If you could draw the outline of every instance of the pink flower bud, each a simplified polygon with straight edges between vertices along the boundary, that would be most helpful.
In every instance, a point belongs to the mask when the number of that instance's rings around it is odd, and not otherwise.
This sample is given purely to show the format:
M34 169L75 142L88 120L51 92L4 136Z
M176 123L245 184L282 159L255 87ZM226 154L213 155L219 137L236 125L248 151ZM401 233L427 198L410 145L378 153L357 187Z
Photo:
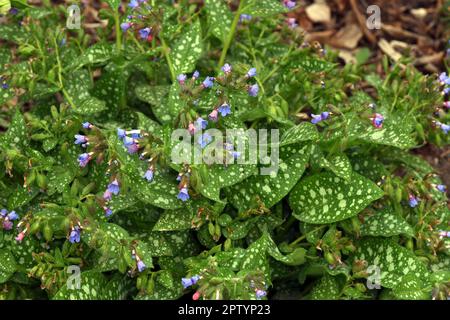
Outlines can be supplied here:
M198 291L196 291L192 297L193 300L198 300L200 297L200 292Z

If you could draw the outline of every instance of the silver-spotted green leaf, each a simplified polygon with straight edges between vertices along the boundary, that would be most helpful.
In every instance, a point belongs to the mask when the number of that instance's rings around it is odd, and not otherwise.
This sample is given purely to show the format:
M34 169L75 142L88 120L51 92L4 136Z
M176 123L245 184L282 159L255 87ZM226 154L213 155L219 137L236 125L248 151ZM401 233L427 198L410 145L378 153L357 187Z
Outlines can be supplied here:
M420 278L413 274L409 274L403 277L402 277L400 282L393 288L392 292L397 299L406 300L430 300L430 290L427 290L426 285Z
M367 217L361 227L361 235L366 236L383 236L388 237L403 234L413 236L413 230L411 226L405 221L405 219L396 213L390 208L386 208L381 211L374 214L374 215Z
M384 193L375 183L355 173L352 174L350 183L339 177L331 173L322 173L308 177L301 181L297 185L292 191L290 195L289 202L291 207L294 211L294 216L301 221L316 224L324 224L344 220L356 215L372 202L382 197Z
M311 149L309 145L301 147L296 145L292 146L283 147L280 151L280 158L277 172L272 171L271 175L254 175L240 183L231 187L226 190L228 200L241 212L254 207L258 198L267 208L270 208L286 196L298 181L302 175L309 159Z
M70 68L80 68L86 65L94 65L101 64L107 62L111 58L112 54L112 49L111 45L102 43L97 43L87 48L85 52L75 60L73 62Z
M154 180L150 182L143 178L144 174L147 169L142 161L139 160L137 155L131 155L127 153L125 148L115 135L109 138L109 142L110 146L115 149L121 164L121 169L128 180L129 184L135 195L139 197L141 201L148 203L160 208L167 209L175 209L180 207L183 205L182 201L177 199L178 190L175 178L171 180L170 176L158 171L155 172Z
M161 123L170 123L176 118L183 107L184 106L183 102L179 97L179 87L178 83L175 83L171 86L148 86L146 85L137 87L135 91L136 95L139 99L152 105L152 112Z
M79 114L88 116L91 115L99 113L105 110L106 108L105 102L94 97L90 96L81 102L81 104L74 111Z
M170 56L172 60L175 75L191 72L195 67L197 61L201 56L203 47L201 29L200 25L200 21L198 19L190 25L187 29L174 44L170 53Z
M309 140L316 141L319 137L319 135L316 126L308 122L305 122L290 128L282 134L280 141L280 146L283 146Z
M77 109L81 105L83 101L90 97L89 91L91 87L91 80L88 71L85 69L81 69L76 71L68 73L65 77L64 86L70 99L73 103Z
M227 238L233 240L237 240L245 238L253 227L257 221L257 218L250 218L252 219L239 220L237 219L230 223L227 227L222 230L223 235Z
M425 265L421 261L417 259L413 252L393 242L392 240L383 238L365 238L358 242L357 243L357 250L354 255L354 259L367 261L367 265L378 267L380 271L380 285L387 288L395 288L398 284L402 282L402 277L409 274L413 274L420 278L427 279L429 275Z
M138 127L153 134L153 135L161 137L162 133L162 128L160 124L153 120L148 117L142 113L140 112L136 112L136 113L138 117Z
M17 185L17 186L14 193L8 198L8 208L13 209L15 209L23 206L31 201L37 195L39 191L38 189L34 187L29 190L19 185Z
M4 88L0 89L0 105L6 104L6 103L14 97L14 92L12 88L2 89Z
M109 281L104 290L104 300L125 300L132 289L132 280L126 275L117 274Z
M9 247L15 258L17 265L25 268L29 268L35 264L34 258L33 257L33 253L38 253L45 250L40 246L39 241L33 236L28 235L21 243L17 242L13 237L10 242Z
M200 188L200 192L206 197L212 200L220 201L220 189L227 187L232 186L253 175L257 173L256 165L250 165L232 164L228 166L213 164L207 171L208 176L203 183Z
M310 298L313 300L338 300L340 296L340 287L337 278L329 275L325 275L319 279L312 289Z
M267 258L267 249L269 242L267 233L260 237L261 238L251 244L245 251L245 253L241 260L241 271L260 271L264 273L268 283L270 280L270 272L269 261Z
M14 24L1 24L0 27L0 39L15 42L20 44L23 40L24 42L27 37L27 33L25 29Z
M190 229L193 217L204 202L193 201L188 203L187 203L185 207L179 209L173 210L167 210L162 213L158 221L153 228L153 231L170 231L183 230Z
M293 61L292 66L294 68L299 68L308 73L311 73L326 72L334 68L335 64L325 60L312 57L308 56L302 56L302 57Z
M351 180L352 172L353 172L351 164L348 158L345 154L341 153L342 154L337 154L333 156L329 159L322 158L321 165L323 165L321 166L330 170L336 175L346 180L346 181L350 181Z
M386 176L388 173L384 165L372 157L370 158L361 156L357 156L350 159L353 167L353 170L371 180L377 182L384 176Z
M14 257L8 249L0 249L0 284L4 283L15 273L16 269L16 263Z
M273 257L276 260L290 266L297 266L306 263L306 256L307 250L304 248L297 248L292 252L287 255L283 255L278 248L274 241L267 235L267 241L268 243L267 248L269 255Z
M407 151L395 149L392 149L387 151L385 156L386 160L392 160L401 163L409 168L413 169L424 175L435 172L435 169L425 160L419 156L411 154Z
M105 292L108 282L106 278L102 273L95 271L87 271L80 274L80 289L77 289L74 283L70 283L70 281L61 287L61 289L53 296L52 300L106 300L107 296Z
M209 22L212 34L222 41L228 36L232 22L233 16L227 4L224 0L205 0L205 6L208 14Z
M29 140L27 136L26 125L23 115L21 114L19 110L16 110L10 125L6 133L0 136L0 146L6 150L15 148L25 146L27 145Z
M253 16L263 17L276 15L277 14L286 12L289 10L284 6L282 5L281 1L275 0L249 0L244 7L243 13L252 15Z
M48 194L51 195L57 192L62 193L66 190L68 186L72 181L77 173L65 166L56 166L48 175Z

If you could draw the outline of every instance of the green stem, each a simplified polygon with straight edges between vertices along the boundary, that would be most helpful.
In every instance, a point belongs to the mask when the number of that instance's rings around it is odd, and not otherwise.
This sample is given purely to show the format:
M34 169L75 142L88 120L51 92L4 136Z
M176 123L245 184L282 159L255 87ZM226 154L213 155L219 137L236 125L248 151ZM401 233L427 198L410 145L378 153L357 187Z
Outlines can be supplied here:
M120 19L119 12L117 9L114 13L115 26L116 40L116 45L117 51L120 51L122 47L122 35L120 25Z
M310 234L318 231L327 226L325 225L323 225L319 227L307 233L306 233L297 239L288 245L292 247L303 240Z
M163 37L160 37L161 44L163 48L163 52L170 70L171 76L172 81L175 81L176 77L174 70L172 61L169 54L169 49Z
M226 40L220 56L219 64L218 68L220 68L224 64L227 52L229 48L234 37L239 20L240 16L245 0L241 0L238 8L235 14L231 27L230 31Z

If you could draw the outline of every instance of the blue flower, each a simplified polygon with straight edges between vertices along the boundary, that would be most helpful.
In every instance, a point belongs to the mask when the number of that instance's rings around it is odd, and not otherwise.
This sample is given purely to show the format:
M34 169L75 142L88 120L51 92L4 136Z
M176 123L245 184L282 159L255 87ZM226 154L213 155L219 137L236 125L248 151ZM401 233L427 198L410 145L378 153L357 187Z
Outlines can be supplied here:
M16 220L20 217L18 215L15 211L11 211L8 215L8 219L12 221Z
M409 205L411 208L415 208L418 204L418 200L414 195L410 194L409 197L409 201L408 199Z
M137 130L126 131L126 134L130 134L133 139L139 139L141 136L141 130L137 129Z
M450 77L447 76L446 72L442 72L439 76L439 80L441 84L442 85L447 84L445 85L450 85Z
M85 129L91 129L93 125L92 124L88 122L84 122L83 124L82 122L82 127Z
M213 83L214 79L215 78L207 76L209 77L206 77L202 84L204 88L209 88L213 86Z
M9 88L9 85L5 82L3 83L2 84L2 89L6 89L5 90Z
M382 114L376 113L372 119L372 123L374 127L379 129L382 128L384 122L384 118Z
M8 214L8 210L6 209L1 209L0 214L3 218L4 217Z
M103 195L103 199L106 201L110 201L112 198L112 194L108 189L106 190L105 191Z
M248 78L255 77L257 73L257 72L256 68L251 68L247 73L246 75Z
M182 187L177 197L179 199L183 201L187 201L190 197L189 196L187 187Z
M180 84L183 84L187 78L187 76L185 74L181 74L177 76L177 79Z
M140 30L139 29L139 34L141 38L142 39L146 40L150 34L151 32L151 28L148 27Z
M126 136L123 140L123 142L125 146L129 146L135 144L135 140L133 138L129 137Z
M222 104L218 109L218 110L220 113L222 117L224 117L228 115L229 114L231 114L231 110L230 105L229 105L226 103Z
M75 134L75 144L83 144L87 142L88 140L86 136L77 134L76 136Z
M195 275L191 277L192 285L196 284L200 279L200 276L199 275Z
M212 140L212 138L208 133L204 133L198 138L198 142L200 145L202 149L206 147Z
M437 190L439 190L441 192L445 193L447 190L446 186L442 184L436 186Z
M79 243L81 238L80 235L81 235L81 231L79 227L78 226L74 226L76 227L73 227L70 233L69 238L69 242L74 243Z
M259 87L258 84L254 84L254 85L249 86L248 90L248 94L253 97L256 97L257 96L259 91Z
M105 218L106 216L107 218L111 216L113 213L111 209L107 207L104 207L105 214Z
M287 19L287 23L289 27L289 28L293 29L297 27L298 26L297 22L295 18L289 18Z
M117 130L117 134L120 139L121 139L125 138L126 134L126 131L124 129L118 128Z
M448 133L450 130L450 125L443 124L442 123L440 127L445 134L449 134Z
M248 14L241 14L239 18L239 22L250 21L252 18L252 16Z
M129 154L134 154L139 150L139 146L138 144L133 142L132 144L128 145L126 145L127 150Z
M185 289L193 285L194 284L191 278L182 278L181 281L182 284Z
M136 0L131 0L129 4L128 3L128 7L131 7L129 8L134 9L138 7L139 6L139 2Z
M287 0L283 0L284 5L286 8L291 9L295 7L296 3L293 1Z
M153 168L150 167L145 173L143 177L148 181L151 182L153 179L154 171L153 173Z
M122 31L125 32L130 28L132 24L129 22L123 22L125 23L121 23L120 28L121 26Z
M193 74L192 77L194 80L198 78L199 78L200 74L199 71L196 70Z
M107 190L111 192L112 194L117 195L119 194L120 190L119 184L116 178L115 180L110 183L107 188Z
M203 119L202 117L198 117L196 121L196 128L199 129L204 129L202 130L206 129L208 122L208 121Z
M311 123L316 124L322 121L322 119L321 115L311 114L312 119L311 122Z
M259 299L260 299L267 295L267 292L263 290L258 289L257 291L256 289L255 295L256 293L256 298Z
M63 47L66 43L66 39L64 36L61 40L59 45L61 46L59 47Z
M145 263L141 260L140 259L137 263L137 267L139 272L143 272L146 268L146 267Z
M88 163L90 161L91 157L88 153L84 153L80 155L79 154L78 160L80 168L81 167L85 167Z
M227 63L220 69L226 74L227 74L231 73L232 69L231 65Z

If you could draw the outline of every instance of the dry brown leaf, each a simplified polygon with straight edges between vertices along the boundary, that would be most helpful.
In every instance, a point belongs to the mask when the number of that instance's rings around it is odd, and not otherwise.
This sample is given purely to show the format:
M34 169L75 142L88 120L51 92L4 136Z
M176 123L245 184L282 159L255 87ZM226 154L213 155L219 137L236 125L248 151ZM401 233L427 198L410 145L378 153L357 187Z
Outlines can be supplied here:
M335 36L330 42L333 46L341 48L352 49L356 48L360 39L362 38L363 34L357 24L349 24L343 28L338 31Z
M382 40L379 40L378 45L382 51L386 54L396 62L402 57L402 55L394 49L390 43L384 39L380 39Z
M317 0L314 4L309 5L305 10L306 13L309 19L314 22L323 22L325 23L330 22L331 18L331 11L329 6L327 5L325 1L321 1Z
M352 52L345 50L340 50L338 56L345 61L346 64L356 64L357 62L356 58L355 57L352 53Z

